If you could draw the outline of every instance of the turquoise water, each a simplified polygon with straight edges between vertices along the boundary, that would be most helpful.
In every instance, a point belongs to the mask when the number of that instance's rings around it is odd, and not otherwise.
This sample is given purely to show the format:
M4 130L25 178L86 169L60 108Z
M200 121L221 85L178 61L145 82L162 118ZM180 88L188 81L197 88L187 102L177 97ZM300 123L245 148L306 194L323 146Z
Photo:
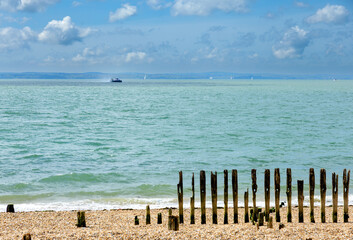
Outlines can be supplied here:
M199 170L206 170L209 196L210 171L218 171L219 196L223 191L223 169L238 169L240 192L252 187L250 173L252 167L257 169L259 202L263 201L263 173L266 168L271 169L271 184L273 185L273 168L281 168L281 184L284 189L286 180L285 173L287 167L292 168L294 188L298 179L303 179L307 185L310 166L316 169L316 182L319 187L319 168L326 168L330 195L331 172L339 173L339 189L341 198L342 169L350 169L353 163L353 81L265 80L126 80L122 84L110 83L104 80L0 80L0 207L14 202L20 210L61 209L144 208L147 202L154 207L176 206L176 185L178 181L178 171L184 171L185 205L189 203L191 176L195 171L196 189L199 185ZM280 197L285 201L285 190Z

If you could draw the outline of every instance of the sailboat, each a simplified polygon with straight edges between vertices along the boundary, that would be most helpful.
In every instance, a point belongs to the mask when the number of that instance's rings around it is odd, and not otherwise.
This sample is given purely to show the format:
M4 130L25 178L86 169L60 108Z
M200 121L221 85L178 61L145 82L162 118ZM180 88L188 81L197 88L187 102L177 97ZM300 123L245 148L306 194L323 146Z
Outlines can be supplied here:
M145 81L147 77L147 76L145 73L144 78Z

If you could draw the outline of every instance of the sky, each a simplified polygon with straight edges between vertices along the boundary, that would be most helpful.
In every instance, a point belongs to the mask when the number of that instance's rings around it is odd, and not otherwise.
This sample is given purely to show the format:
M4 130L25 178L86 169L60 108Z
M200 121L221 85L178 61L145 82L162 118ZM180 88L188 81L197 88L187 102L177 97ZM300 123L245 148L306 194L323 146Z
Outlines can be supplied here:
M137 0L129 1L111 0L0 0L0 72L118 72L160 73L217 72L292 74L340 74L353 75L353 0L328 1L316 0L307 1L280 0Z

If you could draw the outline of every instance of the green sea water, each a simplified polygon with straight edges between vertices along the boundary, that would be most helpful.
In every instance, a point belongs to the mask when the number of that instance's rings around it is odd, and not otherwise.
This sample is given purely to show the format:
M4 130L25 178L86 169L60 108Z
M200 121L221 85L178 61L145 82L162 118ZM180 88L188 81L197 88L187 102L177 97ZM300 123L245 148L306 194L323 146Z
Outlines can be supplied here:
M315 168L317 188L315 193L319 195L319 168L327 169L328 196L330 195L331 173L336 172L339 176L340 199L342 192L342 172L344 168L351 169L353 165L353 81L295 80L126 80L122 83L111 83L105 80L0 80L0 205L3 212L7 203L15 203L20 210L65 209L144 208L147 203L154 207L177 206L176 186L178 182L178 172L183 170L185 206L188 206L191 188L191 175L195 173L196 190L199 186L199 170L206 170L207 193L210 197L210 171L217 171L220 200L223 192L223 169L238 169L240 193L251 187L251 168L257 169L259 202L263 201L263 174L265 169L270 169L272 187L274 168L280 168L282 192L281 199L285 200L286 167L292 169L294 192L297 179L304 179L306 195L308 191L309 168Z

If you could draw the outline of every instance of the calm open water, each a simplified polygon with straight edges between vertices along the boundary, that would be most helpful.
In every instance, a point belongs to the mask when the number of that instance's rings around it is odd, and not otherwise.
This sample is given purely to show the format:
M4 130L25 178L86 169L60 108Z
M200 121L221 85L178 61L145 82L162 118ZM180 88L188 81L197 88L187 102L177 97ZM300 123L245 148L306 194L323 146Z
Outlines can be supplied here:
M250 169L256 168L258 176L258 200L263 202L263 173L266 168L271 169L271 183L273 187L273 168L281 168L281 200L285 200L286 167L292 168L293 186L293 200L296 199L296 181L302 178L305 182L305 194L308 195L308 178L310 166L316 169L316 194L319 195L319 168L326 168L329 188L326 194L331 195L331 172L339 173L339 195L342 199L342 169L353 167L353 81L265 80L127 80L120 84L99 80L0 80L0 211L4 211L7 203L16 203L17 210L70 209L144 208L147 202L154 207L177 206L176 185L178 181L178 171L182 170L184 174L184 194L185 206L189 205L191 174L195 172L196 190L199 186L199 170L207 170L207 195L210 200L210 171L218 171L219 196L223 191L223 170L228 169L231 180L231 169L238 169L240 193L251 187Z

